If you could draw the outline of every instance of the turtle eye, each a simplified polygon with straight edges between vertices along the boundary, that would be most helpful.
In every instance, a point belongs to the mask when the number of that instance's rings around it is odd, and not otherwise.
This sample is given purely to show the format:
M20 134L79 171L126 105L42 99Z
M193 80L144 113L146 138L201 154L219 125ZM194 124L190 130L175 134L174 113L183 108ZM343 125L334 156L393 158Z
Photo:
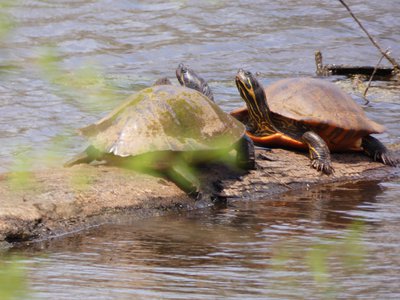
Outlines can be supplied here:
M247 76L251 76L251 72L250 71L246 71L243 73Z

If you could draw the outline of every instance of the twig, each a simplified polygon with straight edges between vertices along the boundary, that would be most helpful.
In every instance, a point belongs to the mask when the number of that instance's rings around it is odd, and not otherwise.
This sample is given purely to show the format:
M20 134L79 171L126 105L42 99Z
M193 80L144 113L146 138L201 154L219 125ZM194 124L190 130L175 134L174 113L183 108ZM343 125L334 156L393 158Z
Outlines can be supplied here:
M400 71L400 66L395 60L395 59L390 56L387 52L388 51L384 52L383 50L379 45L364 27L360 21L358 19L353 13L349 7L343 0L339 0L339 1L347 10L350 14L351 16L357 23L360 27L365 33L373 44L388 61L392 64L394 68L394 72L396 72L396 73Z
M373 71L368 82L366 89L364 90L363 97L366 102L365 104L369 104L370 101L366 98L366 95L368 90L370 86L374 76L381 62L385 56L383 54L380 58ZM389 52L389 49L388 49L384 52L387 53Z

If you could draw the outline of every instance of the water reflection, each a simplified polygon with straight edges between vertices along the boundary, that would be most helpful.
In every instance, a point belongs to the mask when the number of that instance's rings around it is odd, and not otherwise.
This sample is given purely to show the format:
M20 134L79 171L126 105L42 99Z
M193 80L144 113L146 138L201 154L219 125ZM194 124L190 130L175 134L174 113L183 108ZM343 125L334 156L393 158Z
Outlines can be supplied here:
M13 251L25 256L33 288L41 298L51 298L66 299L72 295L90 295L95 292L97 299L107 299L111 290L115 297L122 299L128 295L174 298L178 297L201 299L208 297L278 297L294 297L299 293L310 296L331 294L348 296L373 294L384 286L392 287L399 276L394 276L390 270L381 269L386 265L392 265L397 257L389 252L398 252L399 237L396 230L388 225L398 219L399 208L394 204L380 203L380 199L390 197L400 191L400 183L384 184L369 182L328 186L309 190L303 193L294 192L272 199L261 201L235 202L225 207L171 215L137 221L127 218L120 220L120 224L106 225L75 235L34 244ZM324 283L316 282L313 266L314 259L327 266ZM396 242L387 241L378 248L375 239L383 236L380 227L387 227ZM351 229L355 220L361 220L361 226L355 231ZM350 289L345 292L334 287L346 286ZM367 285L373 286L374 290L368 290ZM365 275L369 273L374 275L369 278Z

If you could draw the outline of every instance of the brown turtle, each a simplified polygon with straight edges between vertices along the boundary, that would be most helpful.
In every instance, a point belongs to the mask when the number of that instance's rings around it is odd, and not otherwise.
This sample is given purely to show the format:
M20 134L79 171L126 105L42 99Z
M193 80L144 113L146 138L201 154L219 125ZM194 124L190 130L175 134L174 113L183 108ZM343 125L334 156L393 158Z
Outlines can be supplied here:
M376 161L380 161L384 164L394 166L399 162L390 151L378 140L370 135L376 133L382 133L385 128L367 117L362 109L353 99L334 84L323 80L310 78L296 78L280 80L264 89L260 83L251 72L239 70L236 77L236 84L241 96L245 100L247 107L236 110L230 113L247 125L247 135L258 145L270 147L286 147L300 149L309 149L311 164L314 168L330 175L333 171L331 163L330 151L345 151L349 150L362 151Z
M228 154L231 150L235 149L237 153L236 160L239 167L246 169L255 168L253 143L245 134L245 126L234 118L225 112L215 103L198 91L190 88L168 85L168 81L162 79L159 84L137 92L105 117L97 122L84 128L80 129L80 133L88 138L91 145L84 151L66 163L67 167L81 163L89 163L95 160L104 160L113 164L128 166L138 169L161 171L185 191L197 195L199 188L199 182L188 167L189 166L219 158ZM199 78L191 69L181 64L177 71L182 80L189 78L188 84L192 79L202 83L197 87L201 91L208 90L207 83Z

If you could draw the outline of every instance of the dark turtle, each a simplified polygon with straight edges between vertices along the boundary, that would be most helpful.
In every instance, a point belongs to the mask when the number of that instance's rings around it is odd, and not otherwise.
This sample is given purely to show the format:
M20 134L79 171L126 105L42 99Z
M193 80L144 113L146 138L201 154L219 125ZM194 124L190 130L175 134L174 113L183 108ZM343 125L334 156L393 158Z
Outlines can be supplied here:
M309 149L311 164L314 168L327 174L331 174L333 170L331 163L330 151L345 151L349 150L362 151L376 161L380 161L384 164L394 166L399 162L388 149L378 140L369 134L382 133L385 128L381 125L367 118L363 110L353 99L334 84L319 79L305 78L297 78L280 80L264 89L254 75L247 71L239 70L236 77L236 84L242 97L246 101L247 108L240 108L230 113L246 124L248 136L258 145L272 147L279 146L301 149Z
M91 144L85 151L66 163L67 167L81 163L89 163L95 160L104 160L112 164L161 171L184 190L197 195L199 188L199 182L186 166L209 161L226 155L233 149L237 150L236 164L241 168L248 169L255 168L253 142L246 137L244 125L228 114L222 111L220 107L198 91L184 87L180 87L169 85L156 85L149 88L141 90L130 97L122 104L98 122L81 129L80 133L87 137ZM199 80L198 76L190 69L185 66L185 74L182 78L190 77ZM181 70L184 66L180 65L177 70ZM204 90L204 86L199 86L200 90ZM160 83L166 83L163 79Z

